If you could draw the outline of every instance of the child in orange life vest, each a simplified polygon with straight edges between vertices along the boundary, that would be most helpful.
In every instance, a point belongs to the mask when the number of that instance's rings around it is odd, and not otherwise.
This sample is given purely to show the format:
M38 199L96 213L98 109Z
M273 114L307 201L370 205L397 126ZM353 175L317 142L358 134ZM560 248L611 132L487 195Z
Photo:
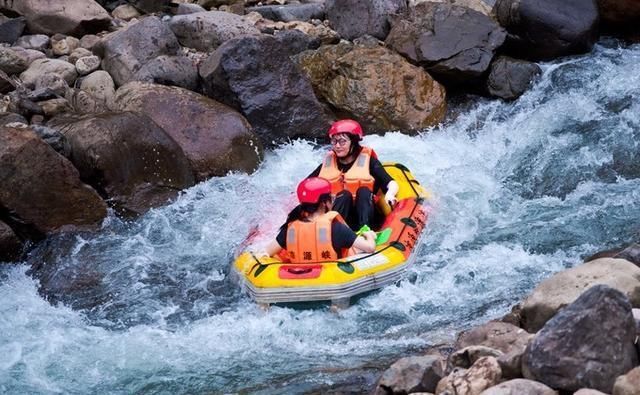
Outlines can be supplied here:
M309 263L335 260L361 251L370 253L375 251L375 234L372 230L358 236L347 226L339 214L331 209L332 198L331 191L331 184L325 179L314 177L303 180L297 188L297 193L300 204L289 213L286 223L281 227L276 239L267 246L266 253L272 257L285 248L289 259L293 263Z
M396 201L396 195L399 189L398 185L388 174L371 148L360 146L363 135L362 126L354 120L346 119L333 123L329 130L329 136L332 148L325 158L322 164L311 173L309 177L319 176L328 180L332 186L332 194L336 196L333 207L354 229L359 229L364 225L371 225L374 213L374 206L373 197L380 187L385 193L385 199L392 208Z

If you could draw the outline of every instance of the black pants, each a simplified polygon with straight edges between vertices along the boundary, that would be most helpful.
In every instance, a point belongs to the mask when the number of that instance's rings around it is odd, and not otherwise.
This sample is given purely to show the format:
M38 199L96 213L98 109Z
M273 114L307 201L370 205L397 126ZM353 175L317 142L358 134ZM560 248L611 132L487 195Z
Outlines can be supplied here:
M359 230L364 224L372 226L374 211L373 195L371 191L365 187L361 187L356 192L356 197L354 201L352 194L347 190L342 191L337 195L333 205L333 210L338 212L345 220L351 228L355 231Z

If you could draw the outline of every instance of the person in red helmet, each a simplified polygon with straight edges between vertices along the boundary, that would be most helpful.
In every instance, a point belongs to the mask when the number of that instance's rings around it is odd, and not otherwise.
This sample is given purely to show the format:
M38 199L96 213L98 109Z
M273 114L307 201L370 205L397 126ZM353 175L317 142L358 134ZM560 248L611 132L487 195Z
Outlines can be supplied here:
M332 193L336 196L334 201L333 210L341 214L354 229L359 229L364 225L372 225L374 213L374 206L373 197L380 188L385 192L385 198L391 207L396 203L396 196L399 186L386 171L371 148L359 145L364 135L361 125L356 121L349 119L335 121L331 126L328 133L331 144L331 149L322 163L308 177L323 177L331 183Z
M286 221L281 227L275 240L268 245L266 251L269 256L274 256L284 248L291 263L307 263L329 261L333 261L360 251L369 253L375 251L375 233L371 231L365 232L360 236L356 235L337 212L331 210L332 200L331 185L327 180L317 177L313 177L302 180L297 189L297 193L300 204L290 212Z

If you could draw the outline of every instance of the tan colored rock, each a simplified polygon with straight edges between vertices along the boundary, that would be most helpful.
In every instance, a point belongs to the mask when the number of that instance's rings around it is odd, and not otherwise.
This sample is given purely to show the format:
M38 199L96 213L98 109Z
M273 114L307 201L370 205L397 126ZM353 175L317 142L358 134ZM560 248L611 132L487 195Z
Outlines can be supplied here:
M459 369L455 370L448 376L444 378L438 383L435 394L458 395L479 395L483 391L498 384L501 378L501 369L495 357L482 357L475 362L469 369Z
M640 395L640 367L637 367L632 370L626 374L618 377L615 382L613 389L613 395Z
M87 35L84 35L80 40L80 46L85 49L92 50L93 47L101 41L101 37L91 34Z
M81 81L80 89L88 93L98 101L108 108L112 108L115 95L115 85L113 80L107 71L99 70L90 74Z
M75 66L65 61L54 59L38 59L33 61L27 70L20 74L20 79L27 85L34 85L37 78L46 74L54 74L59 76L65 80L70 85L72 85L77 77L77 74Z
M557 395L558 392L543 384L532 380L524 379L514 379L499 384L488 389L482 392L481 395Z
M437 124L444 119L446 107L445 88L437 82L423 69L413 65L396 53L381 46L365 46L343 43L333 46L324 46L315 51L305 51L297 57L298 63L310 79L317 94L333 105L341 112L360 121L369 131L386 131L391 130L418 131Z
M81 48L76 48L69 56L67 61L72 64L76 63L78 59L88 56L92 56L93 54L92 52L84 48L80 47Z
M136 8L129 4L124 4L115 8L112 12L112 17L127 21L141 16L140 12Z
M86 75L92 72L97 70L100 66L100 58L96 56L86 56L86 57L79 58L75 64L78 74L82 75Z
M59 56L68 55L80 46L80 42L77 38L60 34L56 34L52 36L50 42L52 51L55 56Z
M46 116L51 117L58 114L71 111L71 108L68 102L65 98L56 98L43 101L37 103L40 105Z
M576 300L585 290L597 284L605 284L622 292L628 297L633 307L640 307L640 268L633 264L623 259L601 258L588 262L576 267L560 272L541 282L525 300L522 307L522 315L523 327L530 333L536 332L552 317L562 308Z

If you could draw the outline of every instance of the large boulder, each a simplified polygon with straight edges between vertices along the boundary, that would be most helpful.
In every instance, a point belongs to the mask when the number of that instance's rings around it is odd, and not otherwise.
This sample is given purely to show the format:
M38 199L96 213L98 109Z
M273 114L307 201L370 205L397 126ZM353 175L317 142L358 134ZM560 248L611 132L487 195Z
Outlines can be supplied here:
M335 46L324 46L315 51L309 51L302 53L296 58L302 70L306 73L319 97L328 102L340 112L359 120L369 131L408 130L416 131L437 124L443 120L446 110L445 89L421 68L411 64L395 52L378 45L355 45L348 43L342 43Z
M575 301L583 291L597 284L605 284L621 291L628 297L634 307L640 307L640 268L623 259L602 258L588 262L584 264L558 273L540 283L525 300L522 307L522 320L523 328L529 332L534 333L541 329L548 320L556 314L559 310Z
M200 51L209 52L217 48L224 42L236 37L249 34L259 35L260 31L248 20L244 17L230 13L218 11L209 11L182 15L178 15L173 17L170 22L170 26L181 44L187 47L194 48Z
M605 28L610 31L624 33L634 33L637 37L637 27L640 20L640 3L636 0L597 0L598 7L601 21Z
M0 132L0 207L10 212L16 225L11 226L22 234L27 234L38 237L53 232L76 229L93 229L98 227L106 214L106 205L94 189L81 182L78 172L71 163L38 137L33 130L26 128L13 128L5 127Z
M535 63L523 60L515 59L505 56L500 56L492 62L487 82L487 90L490 95L506 100L513 100L521 96L529 87L534 78L542 72L540 67Z
M22 244L20 240L11 228L7 224L0 220L0 262L7 261L11 261L16 259L20 256L22 248Z
M200 65L200 75L203 79L206 95L239 110L247 118L262 141L267 144L292 138L324 138L331 120L314 94L313 88L308 79L290 58L291 48L276 37L268 36L247 36L226 41Z
M506 36L505 30L487 16L474 10L445 3L428 3L419 4L404 15L392 19L392 28L386 40L387 45L413 62L425 67L434 76L449 84L458 84L479 79L488 69L496 51L504 43Z
M483 391L480 395L557 395L558 392L541 383L531 380L518 378L503 382L497 385Z
M69 158L78 170L83 181L91 185L98 191L120 212L126 214L143 214L147 209L165 204L181 190L192 186L195 182L189 161L180 147L166 132L146 116L130 112L108 113L99 115L55 117L47 125L63 133L71 148Z
M562 56L589 52L598 38L598 9L595 0L497 0L493 10L501 26L505 27L509 33L504 49L508 54L518 58L533 60L547 60Z
M133 79L134 74L150 61L162 55L177 55L180 47L177 39L169 27L157 17L151 16L131 25L126 28L107 35L94 47L94 51L103 59L102 68L110 74L118 87Z
M189 159L197 181L201 181L214 176L224 176L230 171L239 171L250 172L256 169L262 157L262 146L244 117L227 106L198 94L181 88L138 82L133 82L120 87L116 93L115 107L122 111L132 111L145 114L166 131L181 147Z
M571 304L563 309L544 326L528 346L523 361L523 373L525 378L539 381L553 388L565 391L576 391L582 388L593 388L610 394L616 378L632 369L638 362L638 355L634 345L636 334L636 326L628 298L622 292L605 285L597 285L590 288Z
M325 7L326 17L334 29L345 39L350 40L366 35L370 35L379 39L384 40L389 32L389 19L390 15L398 14L406 9L406 0L327 0Z
M445 375L446 364L445 360L442 356L430 355L424 356L415 356L402 358L392 364L382 375L377 384L375 392L376 395L399 394L407 394L417 392L434 392L438 383Z
M106 10L93 0L9 0L0 0L0 8L12 11L24 16L30 32L51 35L57 33L76 35L80 36L84 34L103 31L109 26L111 18Z

